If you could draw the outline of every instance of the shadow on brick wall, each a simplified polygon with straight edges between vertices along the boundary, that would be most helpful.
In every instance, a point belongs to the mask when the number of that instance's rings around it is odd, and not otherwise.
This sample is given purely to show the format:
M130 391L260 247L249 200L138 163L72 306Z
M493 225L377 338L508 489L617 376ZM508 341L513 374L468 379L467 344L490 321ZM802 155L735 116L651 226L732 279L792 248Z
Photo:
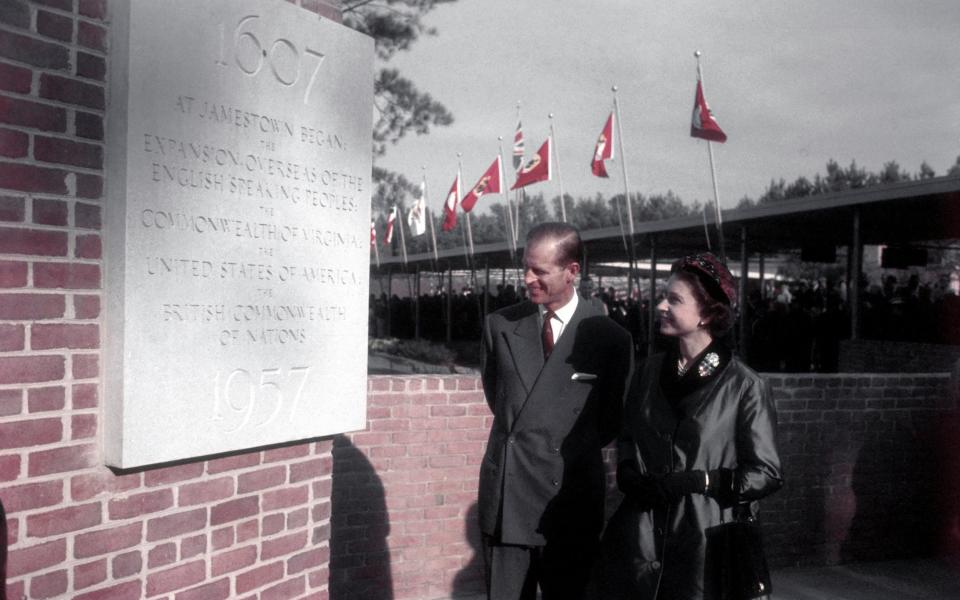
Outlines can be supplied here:
M473 596L485 592L482 541L478 518L478 505L475 501L468 510L465 523L466 538L473 552L470 562L457 572L452 583L451 596L455 598L465 596Z
M334 437L331 502L329 600L392 600L393 596L390 555L386 539L391 529L386 505L384 487L373 466L361 450L357 448L347 436L341 435Z

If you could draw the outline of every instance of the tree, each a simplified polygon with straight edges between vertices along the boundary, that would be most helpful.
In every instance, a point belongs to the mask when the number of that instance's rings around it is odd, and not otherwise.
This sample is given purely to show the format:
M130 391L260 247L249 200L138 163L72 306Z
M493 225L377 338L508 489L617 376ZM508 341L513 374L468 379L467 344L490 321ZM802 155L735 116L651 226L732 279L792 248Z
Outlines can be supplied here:
M418 89L413 82L402 76L398 70L384 67L376 74L374 84L376 119L373 134L373 158L384 155L389 144L395 144L408 133L427 134L433 126L450 125L454 117L442 104ZM387 62L399 51L408 49L421 35L435 35L435 30L424 25L423 17L437 6L455 0L356 0L344 2L342 9L343 21L345 25L373 37L377 56L382 61ZM414 187L398 184L405 179L384 169L374 169L373 180L376 187L373 196L373 211L383 213L392 202L404 207L406 197ZM383 178L387 180L384 186L380 184Z

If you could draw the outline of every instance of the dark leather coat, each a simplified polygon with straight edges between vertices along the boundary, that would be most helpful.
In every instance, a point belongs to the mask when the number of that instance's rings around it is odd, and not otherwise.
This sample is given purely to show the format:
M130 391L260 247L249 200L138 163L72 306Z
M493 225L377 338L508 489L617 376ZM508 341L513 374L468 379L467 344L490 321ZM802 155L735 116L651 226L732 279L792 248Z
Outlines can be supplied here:
M734 469L733 494L724 507L713 497L697 493L684 496L674 504L646 510L626 499L608 524L604 539L608 586L604 598L657 599L702 599L706 529L734 518L734 511L757 513L757 500L781 488L782 479L776 441L776 414L767 383L735 357L712 380L672 403L664 396L659 381L664 355L653 356L634 380L627 397L623 432L618 441L618 461L635 458L644 472L658 474L695 470Z
M550 540L592 538L595 543L603 524L605 473L600 450L617 436L623 400L632 364L630 334L600 312L595 305L581 298L574 314L545 363L542 352L540 327L536 305L524 302L490 314L485 323L482 381L486 398L494 416L486 452L481 465L478 498L479 519L482 532L505 544L543 546Z

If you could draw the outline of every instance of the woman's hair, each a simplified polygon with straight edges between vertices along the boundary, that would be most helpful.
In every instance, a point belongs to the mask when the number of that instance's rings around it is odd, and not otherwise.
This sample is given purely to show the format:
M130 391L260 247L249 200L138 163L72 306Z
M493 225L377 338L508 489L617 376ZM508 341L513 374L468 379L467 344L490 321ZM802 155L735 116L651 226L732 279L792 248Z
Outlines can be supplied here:
M701 279L695 273L682 269L674 272L672 276L688 285L700 307L700 317L708 322L705 325L715 340L728 334L734 325L735 317L734 312L730 305L717 299L706 290Z

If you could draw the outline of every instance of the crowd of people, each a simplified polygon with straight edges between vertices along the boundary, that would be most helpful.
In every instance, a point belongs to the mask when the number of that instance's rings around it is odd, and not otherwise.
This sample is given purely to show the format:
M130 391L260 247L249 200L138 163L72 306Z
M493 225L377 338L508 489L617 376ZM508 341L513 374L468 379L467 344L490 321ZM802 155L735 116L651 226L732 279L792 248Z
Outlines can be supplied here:
M836 372L838 368L840 341L849 338L851 324L847 288L844 282L822 278L817 280L766 281L763 291L754 281L745 301L746 339L737 341L742 355L753 368L762 372ZM865 339L940 344L960 344L960 298L947 276L933 283L922 283L916 273L900 277L888 274L878 282L861 281L860 338ZM451 339L457 341L475 341L479 339L485 307L489 313L526 299L527 291L523 285L500 282L484 301L482 287L477 294L468 286L455 293L448 303L452 312ZM630 298L625 291L609 286L595 290L591 280L583 278L580 285L581 295L603 304L608 316L632 334L635 356L641 359L647 355L649 348L649 297ZM413 298L382 294L370 296L370 336L412 339L417 333L416 322L417 304ZM447 340L447 290L439 287L419 297L419 336L425 339L440 342ZM662 336L655 332L654 349L663 348Z

